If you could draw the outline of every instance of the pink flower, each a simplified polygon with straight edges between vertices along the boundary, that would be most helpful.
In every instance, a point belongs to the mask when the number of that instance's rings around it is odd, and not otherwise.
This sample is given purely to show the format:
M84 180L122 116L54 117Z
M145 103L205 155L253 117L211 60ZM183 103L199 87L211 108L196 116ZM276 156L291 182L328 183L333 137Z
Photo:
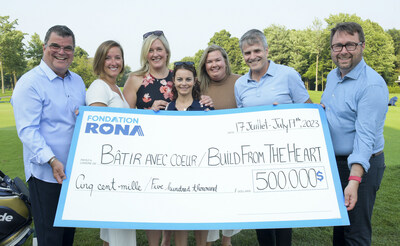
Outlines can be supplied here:
M149 93L147 93L145 94L144 95L142 99L143 102L147 103L153 100L151 98L149 95Z
M164 92L166 93L163 93L165 99L168 99L168 97L171 101L173 97L172 89L168 87L165 87L168 89Z
M165 86L167 85L167 81L164 79L160 81L161 84Z
M150 74L146 74L143 79L142 84L142 86L143 84L145 88L146 87L150 84L153 84L154 83L154 79Z
M161 86L160 88L160 92L164 94L165 93L168 91L169 87L167 86Z

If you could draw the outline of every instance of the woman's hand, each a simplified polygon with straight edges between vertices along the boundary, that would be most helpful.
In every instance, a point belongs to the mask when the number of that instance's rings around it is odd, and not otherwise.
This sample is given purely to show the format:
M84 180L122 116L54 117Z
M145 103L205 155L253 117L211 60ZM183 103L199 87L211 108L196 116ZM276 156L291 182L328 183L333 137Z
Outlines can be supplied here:
M168 102L163 100L155 100L151 108L153 111L158 112L160 110L161 110L165 109L168 104Z
M211 98L212 97L210 97L206 95L201 95L200 101L199 101L201 105L207 106L210 107L214 107L213 102Z

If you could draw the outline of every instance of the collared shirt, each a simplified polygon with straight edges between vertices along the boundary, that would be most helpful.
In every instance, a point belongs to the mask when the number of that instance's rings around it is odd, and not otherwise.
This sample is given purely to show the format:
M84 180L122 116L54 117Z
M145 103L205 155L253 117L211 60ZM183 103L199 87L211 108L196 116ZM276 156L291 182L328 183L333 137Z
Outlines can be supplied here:
M388 110L388 89L386 83L380 75L365 63L363 58L358 65L351 70L348 74L341 78L340 70L337 68L331 71L327 78L326 88L321 99L321 103L325 105L325 109L333 144L335 155L340 156L348 156L349 169L353 163L357 163L361 164L366 172L370 167L369 160L372 154L376 153L383 150L384 146L383 128L387 110Z
M74 73L68 71L66 77L62 78L56 75L42 59L40 65L31 70L22 76L17 83L12 96L11 102L13 106L17 131L23 145L23 150L26 181L32 176L46 182L57 183L53 176L52 169L48 162L51 157L56 156L65 166L66 164L69 150L75 124L76 117L75 112L79 106L85 105L85 86L81 77Z
M197 100L193 100L192 104L184 111L203 111L207 109L212 110L214 110L214 107L210 107L199 104L201 103ZM171 101L167 106L165 110L179 111L178 110L176 107L176 101Z
M292 68L287 66L276 64L272 61L269 61L269 66L267 72L262 77L259 82L251 79L251 69L249 72L238 79L235 84L235 96L238 108L243 107L270 105L276 102L280 104L303 103L309 99L309 95L306 89L299 73L298 73Z

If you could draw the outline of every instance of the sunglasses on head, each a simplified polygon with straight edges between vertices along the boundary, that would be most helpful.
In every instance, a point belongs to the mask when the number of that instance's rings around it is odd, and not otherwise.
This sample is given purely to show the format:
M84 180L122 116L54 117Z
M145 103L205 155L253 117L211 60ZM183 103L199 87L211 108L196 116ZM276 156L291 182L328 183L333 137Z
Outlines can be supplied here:
M183 65L192 66L194 65L194 62L189 62L191 61L187 62L181 61L180 62L176 62L175 61L174 66L179 66Z
M159 30L155 30L157 31L146 32L148 33L143 34L143 39L145 39L151 35L160 36L164 34L163 31Z

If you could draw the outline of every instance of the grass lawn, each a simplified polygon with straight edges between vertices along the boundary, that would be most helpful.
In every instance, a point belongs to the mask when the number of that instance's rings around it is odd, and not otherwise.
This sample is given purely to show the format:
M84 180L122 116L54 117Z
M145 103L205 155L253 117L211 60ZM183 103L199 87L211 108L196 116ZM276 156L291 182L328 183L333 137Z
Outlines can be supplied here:
M398 245L400 241L400 193L397 191L400 184L400 165L398 160L400 160L400 105L397 107L389 107L384 131L386 143L385 145L386 169L380 190L377 195L373 218L372 222L373 226L373 245ZM0 169L12 178L18 176L24 180L24 175L22 155L22 146L18 138L15 128L15 124L11 105L8 103L0 103ZM298 228L294 229L293 240L293 245L331 245L331 238L332 230L329 226L320 228ZM75 245L102 245L101 240L99 238L99 229L94 229L78 228L75 238ZM232 244L236 246L247 245L258 245L254 230L244 230L232 238ZM137 237L138 245L146 245L146 239L143 231L137 231ZM322 92L310 91L310 97L314 103L319 103ZM190 234L190 245L194 245L193 234ZM221 242L217 241L214 245L218 246ZM390 97L396 95L391 93ZM400 93L395 96L400 97ZM29 241L26 245L31 245Z

